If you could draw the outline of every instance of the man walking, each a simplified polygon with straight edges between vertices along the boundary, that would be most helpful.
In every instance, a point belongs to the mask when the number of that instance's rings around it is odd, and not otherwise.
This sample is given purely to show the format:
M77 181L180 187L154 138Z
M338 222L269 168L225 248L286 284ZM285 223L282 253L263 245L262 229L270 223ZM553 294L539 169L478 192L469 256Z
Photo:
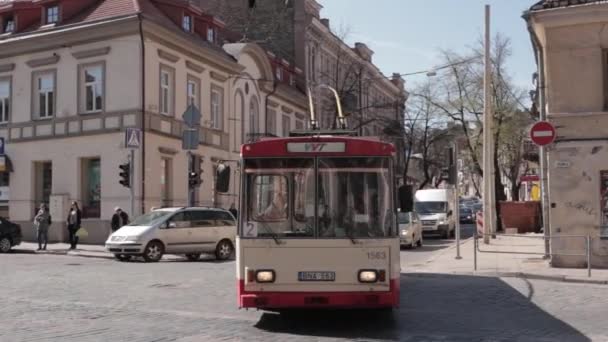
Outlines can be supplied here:
M41 204L40 208L37 214L34 219L34 225L36 229L37 234L37 238L39 247L38 246L38 251L42 250L46 250L48 241L48 232L50 224L50 216L49 211L45 204Z
M112 232L114 232L119 229L123 226L129 224L129 218L127 213L123 211L120 207L116 207L113 215L111 220L111 224Z

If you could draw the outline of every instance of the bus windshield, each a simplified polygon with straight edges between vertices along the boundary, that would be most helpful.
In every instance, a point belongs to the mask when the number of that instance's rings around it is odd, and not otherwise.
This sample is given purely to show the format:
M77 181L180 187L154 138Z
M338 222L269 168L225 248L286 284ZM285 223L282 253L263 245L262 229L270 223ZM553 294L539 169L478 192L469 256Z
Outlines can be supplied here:
M246 194L244 198L244 217L240 233L242 237L285 238L374 238L391 236L394 226L395 216L393 212L390 173L390 158L318 158L316 171L314 158L256 159L247 159L244 163Z
M389 158L320 158L318 165L318 224L320 237L345 238L363 238L386 237L391 235L394 219L389 168Z

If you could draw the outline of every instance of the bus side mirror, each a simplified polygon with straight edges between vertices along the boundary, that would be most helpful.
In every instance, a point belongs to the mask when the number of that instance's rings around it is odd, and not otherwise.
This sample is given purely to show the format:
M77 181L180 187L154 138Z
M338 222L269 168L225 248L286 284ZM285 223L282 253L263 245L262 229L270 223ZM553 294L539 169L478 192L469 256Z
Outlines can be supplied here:
M398 193L399 207L401 208L401 212L405 213L414 211L413 210L413 196L412 186L410 185L404 185L400 187L399 186Z
M225 193L229 192L230 180L231 173L229 166L221 163L217 166L215 184L215 191L221 193Z

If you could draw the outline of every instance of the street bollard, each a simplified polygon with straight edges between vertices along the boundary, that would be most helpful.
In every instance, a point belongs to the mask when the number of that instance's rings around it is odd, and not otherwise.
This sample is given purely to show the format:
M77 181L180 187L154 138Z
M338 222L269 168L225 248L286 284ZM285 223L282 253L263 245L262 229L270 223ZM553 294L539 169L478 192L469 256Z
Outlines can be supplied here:
M591 277L591 254L590 250L591 242L591 237L588 235L586 238L586 240L587 264L588 277Z

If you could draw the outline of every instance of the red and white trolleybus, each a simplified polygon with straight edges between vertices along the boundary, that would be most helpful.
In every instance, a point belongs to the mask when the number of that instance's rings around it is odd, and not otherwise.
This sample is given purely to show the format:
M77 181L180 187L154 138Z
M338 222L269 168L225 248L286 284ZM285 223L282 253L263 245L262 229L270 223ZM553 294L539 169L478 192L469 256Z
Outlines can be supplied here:
M241 146L241 187L240 212L236 252L239 307L278 310L294 308L390 308L399 306L400 278L400 248L396 219L395 183L393 172L394 147L390 144L371 138L353 136L347 132L324 132L314 130L307 132L293 132L290 137L264 139ZM216 191L221 191L226 183L221 171L221 164L217 177Z

